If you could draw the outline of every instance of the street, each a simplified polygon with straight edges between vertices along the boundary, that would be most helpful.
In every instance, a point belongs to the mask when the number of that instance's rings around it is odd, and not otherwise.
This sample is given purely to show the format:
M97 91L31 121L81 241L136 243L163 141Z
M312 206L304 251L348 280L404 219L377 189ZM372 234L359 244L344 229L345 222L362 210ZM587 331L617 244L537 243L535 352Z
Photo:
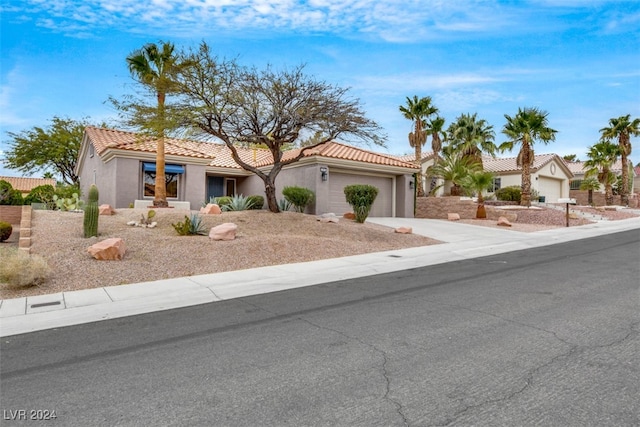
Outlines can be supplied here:
M0 349L1 425L122 426L471 426L640 426L640 351L639 324L640 230L503 254L167 311L2 338Z

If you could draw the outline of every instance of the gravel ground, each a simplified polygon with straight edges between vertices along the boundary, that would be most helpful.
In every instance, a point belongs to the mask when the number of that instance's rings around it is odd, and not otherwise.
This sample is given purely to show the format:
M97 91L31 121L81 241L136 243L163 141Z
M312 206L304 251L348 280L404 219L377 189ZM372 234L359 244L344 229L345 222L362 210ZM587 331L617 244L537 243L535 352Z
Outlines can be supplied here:
M184 220L184 211L157 210L158 228L146 229L127 226L128 221L139 219L144 210L122 209L112 216L101 216L99 226L100 238L85 239L82 235L83 214L57 211L33 211L31 253L44 257L51 269L51 274L43 285L27 288L10 288L6 285L0 285L0 298L11 298L211 273L287 263L301 262L403 248L439 244L436 240L421 236L394 233L392 229L371 223L359 224L341 218L339 223L320 223L315 216L288 212L276 214L264 211L225 212L221 215L202 216L207 230L226 221L238 224L237 238L232 241L212 241L206 236L178 236L171 224ZM566 226L565 212L543 208L516 210L518 218L508 230L530 232ZM96 241L112 237L122 237L128 250L123 261L96 261L88 254L87 248ZM601 211L586 207L576 207L613 220L627 219L636 215L623 211ZM498 227L495 220L461 220L460 222L481 226ZM570 219L570 226L578 226L592 222L585 219ZM2 246L17 246L17 232Z
M51 268L51 274L42 286L16 289L0 286L0 298L10 298L124 284L290 263L301 262L411 247L433 245L441 242L423 236L398 234L393 229L373 224L361 224L341 218L338 223L322 223L316 220L316 216L287 212L276 214L264 211L225 212L220 215L203 215L207 233L211 227L227 222L238 224L238 232L234 241L213 241L207 236L178 236L171 224L184 220L184 211L157 210L157 228L149 229L127 226L128 221L141 219L142 210L122 209L112 216L99 216L99 238L85 239L82 234L83 215L79 213L52 211L34 211L32 222L32 240L31 253L43 256ZM97 241L113 237L124 238L127 251L122 261L97 261L87 252L87 248Z

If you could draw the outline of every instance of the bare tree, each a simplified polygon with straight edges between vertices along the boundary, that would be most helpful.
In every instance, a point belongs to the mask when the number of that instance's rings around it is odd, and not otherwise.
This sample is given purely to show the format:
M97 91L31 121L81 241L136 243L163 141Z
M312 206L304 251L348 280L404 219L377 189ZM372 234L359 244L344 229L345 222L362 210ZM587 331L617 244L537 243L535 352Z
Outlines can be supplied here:
M303 73L305 66L298 66L292 70L276 71L271 66L263 70L242 67L234 61L220 60L211 54L210 49L206 43L201 43L199 49L184 52L182 62L190 64L177 76L181 101L178 106L185 125L197 130L204 136L223 141L231 152L232 157L242 168L255 174L264 181L266 197L269 209L273 212L279 212L276 196L275 180L282 168L298 161L310 150L319 145L343 136L353 137L355 141L383 145L385 138L378 123L366 118L358 100L350 98L347 90L315 79ZM242 160L237 149L237 143L242 145L261 144L271 152L273 163L268 172ZM283 158L284 148L307 140L313 134L313 143L300 148L294 155Z

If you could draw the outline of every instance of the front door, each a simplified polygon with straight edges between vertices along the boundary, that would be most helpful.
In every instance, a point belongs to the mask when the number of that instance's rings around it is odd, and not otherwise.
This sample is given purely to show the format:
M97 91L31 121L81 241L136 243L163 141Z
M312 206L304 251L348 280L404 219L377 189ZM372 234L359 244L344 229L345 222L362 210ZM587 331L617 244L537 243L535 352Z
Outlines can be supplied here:
M207 196L206 198L207 202L213 197L220 197L225 196L224 179L223 177L215 176L207 176Z

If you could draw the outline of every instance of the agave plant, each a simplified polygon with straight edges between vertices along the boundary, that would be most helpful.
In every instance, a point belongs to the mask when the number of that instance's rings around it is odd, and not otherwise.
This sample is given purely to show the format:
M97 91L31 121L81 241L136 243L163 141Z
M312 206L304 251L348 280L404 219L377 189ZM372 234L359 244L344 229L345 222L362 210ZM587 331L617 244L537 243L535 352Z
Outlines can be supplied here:
M280 211L289 211L292 207L292 203L285 198L283 198L278 200L278 207Z
M246 197L241 194L239 195L235 195L230 198L230 203L223 205L221 209L224 211L238 211L249 210L253 205L253 201L248 197Z

